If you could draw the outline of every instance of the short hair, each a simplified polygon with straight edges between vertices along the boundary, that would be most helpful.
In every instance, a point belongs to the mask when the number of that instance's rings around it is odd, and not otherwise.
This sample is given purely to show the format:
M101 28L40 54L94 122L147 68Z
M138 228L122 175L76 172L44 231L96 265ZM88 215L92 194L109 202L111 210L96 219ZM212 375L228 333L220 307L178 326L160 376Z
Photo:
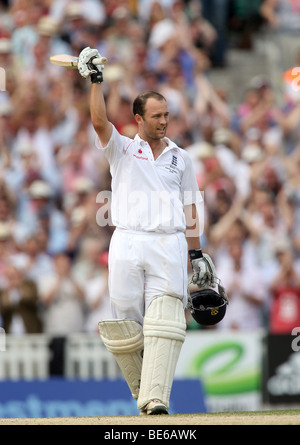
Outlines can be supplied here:
M149 98L153 98L160 101L166 101L165 97L161 94L157 92L153 91L149 90L151 91L146 91L139 94L135 99L133 103L133 113L134 115L138 114L143 117L144 116L146 104Z

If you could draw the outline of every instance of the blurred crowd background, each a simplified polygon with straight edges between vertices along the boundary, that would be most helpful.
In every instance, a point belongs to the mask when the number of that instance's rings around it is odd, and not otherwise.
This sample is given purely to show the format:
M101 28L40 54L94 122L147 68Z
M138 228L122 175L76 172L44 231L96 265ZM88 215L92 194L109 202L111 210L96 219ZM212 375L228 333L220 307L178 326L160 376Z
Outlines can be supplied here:
M289 332L300 322L300 93L282 80L283 71L300 63L300 0L80 0L0 0L0 61L1 73L0 110L0 324L7 333L18 334L43 332L55 335L65 335L76 332L97 332L97 321L110 316L107 283L108 248L113 229L112 225L101 226L96 217L104 203L99 200L99 191L110 191L110 174L106 160L94 144L95 133L91 125L89 110L90 84L79 76L77 70L69 70L49 64L50 55L62 53L77 55L86 45L96 49L110 60L105 68L103 85L109 118L121 133L134 137L136 129L131 107L133 98L142 90L149 89L160 91L168 100L170 115L168 137L190 153L194 163L200 190L204 193L205 223L201 239L203 249L211 254L230 301L225 319L215 329L234 329L241 330L263 328L271 332ZM266 63L271 69L267 77L258 72L248 83L243 78L242 71L237 85L243 93L236 104L230 101L230 90L214 85L212 74L217 70L225 78L228 74L228 53L237 47L249 54L254 51L252 38L258 33L262 33L267 50ZM188 329L199 328L187 312Z

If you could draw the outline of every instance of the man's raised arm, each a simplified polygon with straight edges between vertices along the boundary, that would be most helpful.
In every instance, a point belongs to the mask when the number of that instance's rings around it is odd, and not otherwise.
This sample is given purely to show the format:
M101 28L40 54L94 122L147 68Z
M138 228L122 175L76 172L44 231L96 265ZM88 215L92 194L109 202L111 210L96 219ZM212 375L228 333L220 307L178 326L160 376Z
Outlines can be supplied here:
M103 80L102 71L105 65L99 65L95 66L92 62L94 58L100 58L101 56L97 49L92 49L87 47L80 53L78 61L78 68L80 75L86 79L90 77L92 84L91 90L90 105L91 119L95 130L103 146L106 146L112 134L112 124L107 120L106 106L101 84Z

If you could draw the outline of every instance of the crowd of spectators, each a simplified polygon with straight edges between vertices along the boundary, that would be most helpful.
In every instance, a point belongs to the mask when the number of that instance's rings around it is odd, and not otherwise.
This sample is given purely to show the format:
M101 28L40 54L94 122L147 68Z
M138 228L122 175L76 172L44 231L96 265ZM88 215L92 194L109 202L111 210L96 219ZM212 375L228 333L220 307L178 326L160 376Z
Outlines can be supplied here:
M122 134L134 137L137 128L131 110L132 99L142 90L149 89L160 91L167 98L170 114L168 136L192 156L200 189L204 195L204 220L201 241L204 250L211 254L230 301L226 317L216 328L240 330L262 328L275 332L288 332L300 322L300 93L280 83L281 102L273 84L258 74L245 89L243 100L234 108L228 99L228 92L214 87L209 75L214 66L226 66L226 14L233 1L224 1L215 22L204 15L205 9L220 1L146 0L13 0L0 2L0 64L1 70L0 123L0 324L6 332L15 334L43 332L61 336L74 332L96 332L99 319L109 317L107 281L107 253L113 226L103 223L96 217L104 204L98 193L110 190L110 174L106 160L94 144L94 134L89 115L89 83L83 80L76 70L69 70L49 64L49 55L63 53L78 55L85 46L95 47L110 60L105 69L103 86L107 102L108 117ZM188 329L198 328L187 313Z

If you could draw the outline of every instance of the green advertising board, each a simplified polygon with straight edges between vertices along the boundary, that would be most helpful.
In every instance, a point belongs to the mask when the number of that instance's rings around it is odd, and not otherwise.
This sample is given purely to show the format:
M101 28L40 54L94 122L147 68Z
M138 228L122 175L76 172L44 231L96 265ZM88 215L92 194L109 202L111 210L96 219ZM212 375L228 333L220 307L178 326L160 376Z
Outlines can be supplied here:
M178 363L176 373L177 378L199 378L202 382L204 388L208 410L212 412L220 411L255 410L260 409L261 405L262 356L262 331L256 331L246 332L209 330L205 331L200 330L187 333L187 337L182 349Z

